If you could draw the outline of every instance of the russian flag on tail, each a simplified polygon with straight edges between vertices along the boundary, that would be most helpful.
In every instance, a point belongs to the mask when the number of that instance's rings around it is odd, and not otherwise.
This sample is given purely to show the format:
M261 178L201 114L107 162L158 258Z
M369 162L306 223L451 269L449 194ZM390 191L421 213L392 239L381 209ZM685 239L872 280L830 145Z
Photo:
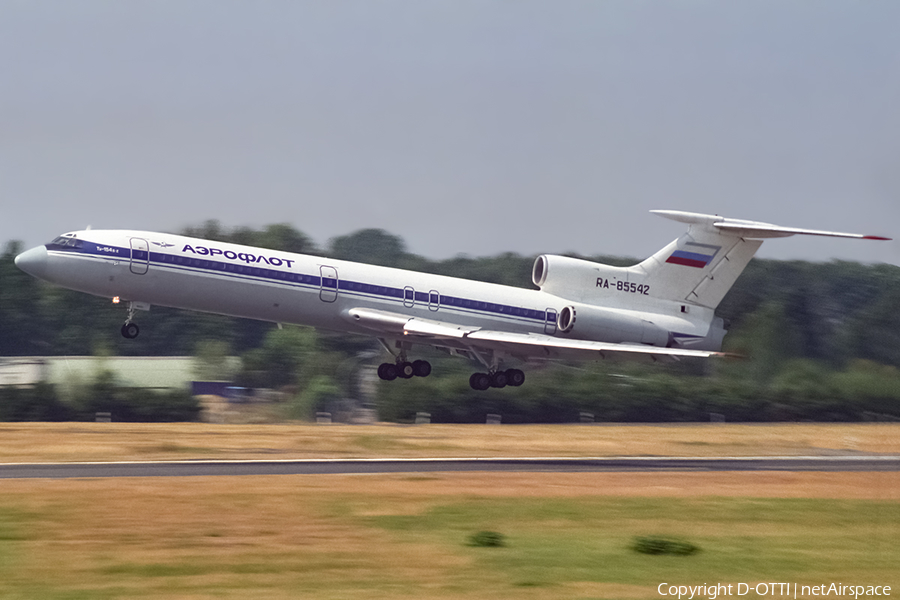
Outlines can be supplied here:
M721 247L705 244L700 244L692 242L687 242L684 249L675 250L672 254L665 262L668 263L697 268L704 268L714 259Z

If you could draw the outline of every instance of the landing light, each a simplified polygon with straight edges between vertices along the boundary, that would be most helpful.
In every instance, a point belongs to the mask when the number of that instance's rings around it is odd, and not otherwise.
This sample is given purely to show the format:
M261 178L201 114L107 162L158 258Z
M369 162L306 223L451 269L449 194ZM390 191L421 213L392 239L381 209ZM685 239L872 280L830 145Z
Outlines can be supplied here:
M121 303L120 302L120 297L118 296L116 296L112 298L112 303L115 304Z

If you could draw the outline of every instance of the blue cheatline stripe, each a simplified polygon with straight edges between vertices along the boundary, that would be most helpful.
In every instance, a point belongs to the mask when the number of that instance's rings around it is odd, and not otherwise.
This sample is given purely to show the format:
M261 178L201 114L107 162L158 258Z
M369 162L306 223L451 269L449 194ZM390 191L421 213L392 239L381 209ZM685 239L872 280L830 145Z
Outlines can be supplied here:
M240 279L267 280L296 287L318 288L322 287L335 288L335 278L323 278L318 276L282 271L274 269L157 252L150 251L148 262L176 270L204 271ZM487 313L543 323L549 320L555 320L554 316L543 311L440 294L440 306L472 313ZM386 298L403 301L405 289L346 280L337 279L338 289L353 295ZM132 249L84 242L83 248L55 247L51 249L112 259L131 260ZM431 293L415 291L415 301L424 305L428 304ZM147 252L134 250L134 260L147 261ZM110 248L118 252L103 251L99 248Z

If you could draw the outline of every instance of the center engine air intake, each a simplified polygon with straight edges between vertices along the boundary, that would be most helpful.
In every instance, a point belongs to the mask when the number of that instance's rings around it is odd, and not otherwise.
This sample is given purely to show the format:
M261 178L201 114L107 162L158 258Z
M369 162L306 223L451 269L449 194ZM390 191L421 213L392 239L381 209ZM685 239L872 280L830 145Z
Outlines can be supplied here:
M533 266L533 271L532 275L533 283L540 288L545 284L548 271L547 256L541 255L537 257Z
M599 269L609 268L608 266L580 259L555 255L541 255L536 258L533 266L532 277L533 283L545 292L554 293L566 289L583 286L592 281Z
M615 281L643 283L643 275L632 268L616 267L570 257L554 255L540 255L535 260L532 272L532 281L541 291L578 302L597 303L598 281Z

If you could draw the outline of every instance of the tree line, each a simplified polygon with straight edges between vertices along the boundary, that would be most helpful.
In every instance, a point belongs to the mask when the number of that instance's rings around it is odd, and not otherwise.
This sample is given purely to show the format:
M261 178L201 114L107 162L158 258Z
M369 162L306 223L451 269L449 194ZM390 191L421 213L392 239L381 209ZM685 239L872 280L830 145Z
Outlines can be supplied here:
M528 383L520 388L474 392L466 383L473 366L424 351L436 367L430 378L379 384L378 403L382 419L413 420L417 411L430 412L434 421L483 422L485 413L500 412L507 422L566 422L590 412L598 420L633 421L707 420L712 413L733 420L855 420L900 418L900 268L841 261L819 263L754 259L716 311L727 323L726 349L745 356L742 360L646 366L638 364L553 365L528 368ZM106 300L47 285L19 271L12 260L22 248L19 242L8 242L0 259L0 355L194 355L205 374L228 377L245 386L285 388L292 398L285 415L300 418L356 395L354 372L360 365L385 360L369 338L294 328L276 329L272 324L158 307L141 314L142 334L137 340L123 340L119 334L125 311ZM401 238L379 229L366 229L332 239L322 248L287 223L261 228L226 228L214 220L179 232L193 237L316 255L530 288L533 258L511 253L479 258L460 256L436 262L409 252ZM240 355L243 366L237 373L215 373L225 355ZM622 266L638 262L618 257L578 256L585 259Z

